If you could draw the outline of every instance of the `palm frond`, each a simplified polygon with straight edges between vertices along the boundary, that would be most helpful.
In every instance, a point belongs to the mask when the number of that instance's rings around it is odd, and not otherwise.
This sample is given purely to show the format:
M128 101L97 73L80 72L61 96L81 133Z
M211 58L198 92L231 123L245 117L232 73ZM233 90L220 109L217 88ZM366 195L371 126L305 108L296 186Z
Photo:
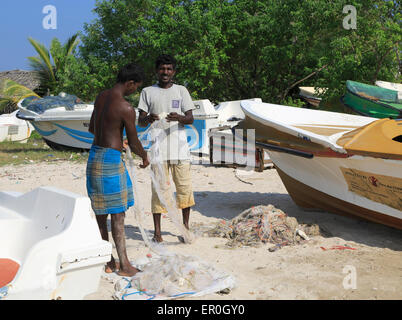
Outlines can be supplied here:
M23 97L30 96L34 96L39 97L35 92L28 88L12 80L8 79L0 79L0 97L4 99L18 99L17 102Z
M28 57L29 62L32 69L42 74L46 75L49 80L50 80L51 76L49 69L42 60L38 57Z
M32 69L37 71L40 79L40 93L55 93L54 90L56 90L58 81L57 72L64 72L65 65L67 62L67 57L72 54L79 41L77 32L62 45L57 38L52 39L50 49L48 49L42 44L31 38L27 38L36 51L39 56L35 57L28 57Z
M29 38L29 40L32 45L39 55L39 56L43 62L43 64L48 70L48 72L52 81L56 81L55 74L54 76L53 66L50 59L50 54L49 52L44 45L31 38Z
M60 42L57 38L53 38L51 42L50 48L50 52L54 62L55 70L59 69L60 67L60 57L59 55L62 49L63 51L64 49Z
M64 45L65 55L66 56L70 55L78 44L79 44L80 40L78 38L78 33L76 33L68 39Z
M41 95L46 94L49 88L50 89L54 87L55 82L53 81L50 73L49 70L42 60L38 57L28 57L29 62L32 69L36 71L40 84L39 88L37 90Z
M16 82L9 79L0 79L0 113L6 110L9 111L16 109L16 104L21 100L30 96L34 96L40 98L37 94L28 88Z
M0 98L0 114L5 113L11 113L13 109L14 111L15 109L15 104L12 104L9 100Z

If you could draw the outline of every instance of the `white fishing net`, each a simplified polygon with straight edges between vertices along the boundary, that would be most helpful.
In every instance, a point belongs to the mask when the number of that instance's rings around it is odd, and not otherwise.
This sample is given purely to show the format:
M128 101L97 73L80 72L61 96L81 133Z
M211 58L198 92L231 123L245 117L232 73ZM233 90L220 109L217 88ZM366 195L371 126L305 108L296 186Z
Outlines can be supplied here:
M144 265L137 265L142 272L140 272L130 279L124 278L117 282L115 295L118 299L129 300L177 299L187 296L191 296L195 297L217 292L227 289L233 289L235 285L235 281L233 277L217 269L210 264L196 257L170 253L169 254L153 257Z
M162 119L153 123L149 132L149 137L151 141L150 156L151 165L155 169L151 171L151 178L158 195L159 199L167 211L168 216L182 235L185 242L187 243L191 243L195 240L195 236L187 229L184 226L181 219L181 214L177 206L173 192L169 186L171 185L169 177L166 177L163 167L163 160L160 147L161 143L166 137L167 130L173 130L169 123L164 117ZM186 140L180 143L187 143ZM161 187L166 186L168 187Z
M136 265L141 271L131 278L120 278L115 285L115 295L116 299L129 300L175 299L187 296L199 296L228 289L234 289L235 281L233 277L217 269L210 264L196 257L183 255L170 252L163 244L150 241L151 235L144 229L143 224L145 217L143 207L137 191L137 181L134 168L134 161L131 154L131 150L128 148L126 155L134 193L135 203L132 209L145 244L154 254L150 258L146 258ZM169 126L166 119L162 119L153 123L148 134L152 144L150 151L150 161L154 168L154 172L148 169L153 183L161 202L167 210L168 216L182 236L185 243L193 243L196 238L194 234L184 227L181 218L181 213L177 207L173 191L161 192L161 185L169 184L164 173L160 153L160 142L166 135L165 129Z

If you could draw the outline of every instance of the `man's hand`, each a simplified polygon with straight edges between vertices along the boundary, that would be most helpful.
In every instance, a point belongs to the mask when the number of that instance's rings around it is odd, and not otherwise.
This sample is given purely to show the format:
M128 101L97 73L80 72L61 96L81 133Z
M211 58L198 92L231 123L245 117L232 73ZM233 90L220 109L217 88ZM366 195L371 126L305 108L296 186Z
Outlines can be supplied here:
M147 119L148 123L152 124L154 121L159 120L159 116L156 114L149 114L147 117Z
M184 116L182 116L175 112L173 112L169 113L166 117L166 119L168 122L173 121L180 121L180 119Z
M147 156L141 160L144 162L140 165L140 168L146 168L150 163L148 159L148 156Z

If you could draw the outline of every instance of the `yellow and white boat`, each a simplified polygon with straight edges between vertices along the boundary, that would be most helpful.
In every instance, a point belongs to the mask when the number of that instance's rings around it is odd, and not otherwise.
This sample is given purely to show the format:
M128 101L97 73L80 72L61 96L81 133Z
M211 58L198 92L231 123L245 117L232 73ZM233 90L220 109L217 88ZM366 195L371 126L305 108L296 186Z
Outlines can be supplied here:
M256 144L266 148L289 194L297 205L306 208L317 208L325 211L362 218L396 228L402 229L402 120L381 119L278 105L248 101L242 101L241 105L246 117L244 121L239 124L238 128L247 129L255 129Z

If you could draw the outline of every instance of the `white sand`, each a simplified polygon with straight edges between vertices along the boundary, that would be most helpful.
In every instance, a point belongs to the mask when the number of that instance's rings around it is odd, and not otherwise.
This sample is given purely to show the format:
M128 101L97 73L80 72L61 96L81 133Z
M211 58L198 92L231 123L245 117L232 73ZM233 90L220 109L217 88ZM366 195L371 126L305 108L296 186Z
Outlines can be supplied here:
M235 277L237 287L226 295L211 294L197 299L220 300L255 299L402 299L402 231L369 222L347 218L323 212L306 212L297 207L286 191L275 169L271 169L242 178L246 183L236 178L234 169L204 165L193 165L192 174L196 204L192 211L190 222L210 224L223 219L230 219L252 206L272 204L289 215L294 217L301 223L315 223L332 235L328 237L317 236L302 245L285 247L275 252L268 252L269 244L258 248L223 249L219 248L228 240L220 238L199 238L192 245L180 243L177 239L178 231L169 219L162 219L163 238L168 249L181 254L194 255ZM37 187L51 185L86 196L85 165L63 161L59 162L0 167L0 190L27 192ZM126 234L128 255L131 261L144 256L148 253L132 214L126 216ZM146 215L145 228L153 233L152 217L150 211L150 179L148 170L137 169L138 190ZM114 292L113 283L102 278L98 291L85 298L92 300L111 300ZM343 286L345 277L350 277L349 268L356 270L356 289ZM332 250L324 251L320 247L330 248L335 245L346 245L357 250ZM346 285L352 283L345 280Z

